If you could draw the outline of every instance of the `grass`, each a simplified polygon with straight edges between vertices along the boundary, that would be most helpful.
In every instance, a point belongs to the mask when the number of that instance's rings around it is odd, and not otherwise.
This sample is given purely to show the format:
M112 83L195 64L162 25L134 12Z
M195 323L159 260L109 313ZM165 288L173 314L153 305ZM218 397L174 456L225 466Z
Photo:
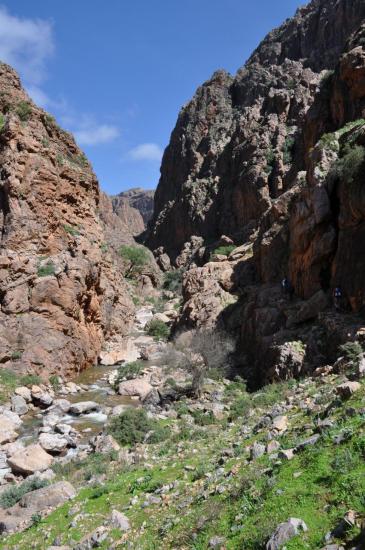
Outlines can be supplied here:
M80 234L79 228L78 227L74 227L66 224L63 225L64 230L66 233L71 235L72 236L79 236Z
M20 101L17 105L15 111L21 121L24 122L28 121L32 112L32 108L29 102L24 101Z
M221 246L216 248L212 253L213 257L215 255L220 255L227 256L237 247L234 245L224 245L226 246Z
M251 400L250 415L231 423L186 426L183 420L168 421L171 429L174 421L181 433L171 430L166 440L148 445L146 460L126 467L114 457L95 455L71 465L60 466L56 476L65 475L80 489L78 495L25 532L5 538L0 547L23 550L33 547L48 547L57 536L64 545L73 546L87 534L108 520L112 509L122 510L130 520L132 528L127 537L127 545L142 550L149 550L162 546L167 550L174 548L205 550L213 536L224 536L226 550L260 550L277 525L291 517L299 517L307 523L308 531L286 543L287 550L319 550L325 545L324 536L335 527L349 509L364 511L365 478L363 474L365 451L365 418L362 412L365 395L364 386L345 403L338 403L331 413L333 425L317 444L295 455L292 461L271 460L265 455L254 461L247 461L249 445L264 438L264 434L253 430L263 413L269 410L268 404L283 403L290 392L293 396L297 386L282 382L247 397ZM308 424L316 419L295 406L288 412L290 428L287 433L277 438L283 447L305 437ZM305 395L326 394L327 401L333 399L332 377L324 384L308 381ZM225 396L228 404L246 394L244 382L238 379L226 387ZM99 548L117 547L122 534L113 530ZM160 503L144 505L150 495L159 496L162 490L165 496ZM350 435L341 444L335 445L334 438L344 430ZM235 449L234 455L221 460L226 447ZM84 475L87 470L97 478L87 485ZM189 411L188 402L179 402L182 415ZM245 440L241 433L242 426L248 427L250 431ZM349 417L346 411L350 406L357 413ZM358 532L348 532L347 541ZM107 476L104 482L99 475Z
M37 273L38 277L41 277L50 276L55 274L55 267L52 261L49 260L47 263L38 266Z

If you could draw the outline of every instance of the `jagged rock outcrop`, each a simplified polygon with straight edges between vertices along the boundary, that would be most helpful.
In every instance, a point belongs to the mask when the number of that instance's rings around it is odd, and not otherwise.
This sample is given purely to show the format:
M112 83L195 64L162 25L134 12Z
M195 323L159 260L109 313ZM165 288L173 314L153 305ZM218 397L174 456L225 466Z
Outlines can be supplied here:
M365 200L363 181L365 165L365 4L359 0L313 0L279 28L270 33L235 77L219 71L197 91L193 99L181 111L163 160L159 185L156 191L154 217L150 223L147 241L151 248L169 256L176 265L196 263L202 267L190 269L184 279L184 303L181 321L189 325L223 322L239 335L238 350L246 375L259 381L296 374L324 364L333 351L333 338L340 342L359 332L358 318L346 319L328 310L332 288L341 286L343 294L343 310L358 312L365 306L364 252ZM220 257L213 271L205 252L219 245L222 235L232 239L236 245L252 246L252 256L239 259ZM278 358L286 356L290 342L297 342L307 350L300 365L285 359L286 369L278 369ZM225 289L220 280L228 269L227 260L232 269L230 293L236 294L236 302L223 307ZM296 297L292 301L280 292L280 281L286 274L290 279ZM193 250L192 242L202 238L201 249ZM218 300L208 300L209 291Z
M149 221L153 215L154 195L154 190L146 190L139 188L134 188L129 190L122 192L116 196L112 196L112 202L113 210L115 213L129 229L129 231L133 236L137 236L144 232Z
M0 364L22 372L30 371L42 375L53 373L66 374L82 369L95 362L105 338L116 333L127 333L133 317L133 306L128 296L122 275L114 266L109 255L104 253L105 227L99 216L100 196L98 183L90 165L70 134L60 129L52 117L34 105L22 88L18 76L9 66L0 64L0 167Z

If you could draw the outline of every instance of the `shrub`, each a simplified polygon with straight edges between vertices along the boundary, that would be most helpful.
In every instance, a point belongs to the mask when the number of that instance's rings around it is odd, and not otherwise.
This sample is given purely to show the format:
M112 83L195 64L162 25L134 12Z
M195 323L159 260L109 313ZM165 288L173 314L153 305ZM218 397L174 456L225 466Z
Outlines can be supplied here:
M22 122L26 122L29 118L31 114L32 110L30 103L25 101L20 101L17 106L15 110L15 111Z
M276 157L274 150L271 148L267 151L266 156L266 162L267 164L265 168L265 171L267 175L270 175L274 168Z
M120 444L125 446L143 442L146 438L147 434L151 432L150 436L146 439L148 443L153 443L167 439L169 431L167 427L162 426L155 420L149 419L144 409L129 409L117 417L113 418L109 427L109 432Z
M21 358L22 357L22 353L24 353L20 350L15 350L17 351L12 352L11 357L12 360L17 360Z
M283 160L285 164L291 164L293 160L293 153L295 145L295 140L294 136L288 135L286 137L283 149Z
M211 411L205 412L201 410L197 409L190 411L190 413L194 419L195 423L200 426L210 425L215 423L216 421L212 412Z
M162 321L158 319L153 319L147 324L146 329L148 335L153 337L156 341L163 340L167 340L170 334L170 328Z
M61 385L59 377L56 375L52 375L49 377L49 381L55 391L57 391L60 389Z
M46 480L42 480L38 478L35 478L31 480L27 480L20 484L10 487L0 494L0 505L4 508L9 508L13 506L26 494L30 492L44 487L48 485L48 483Z
M244 418L248 413L252 407L252 401L250 396L248 393L244 393L244 394L238 397L232 404L230 408L229 417L232 420L240 418Z
M334 152L338 152L339 150L339 144L335 134L331 133L326 133L324 134L323 134L319 141L319 145L321 149L325 149L330 150Z
M2 131L5 125L5 119L4 115L0 113L0 132Z
M32 525L35 526L39 525L41 523L42 519L42 515L39 513L33 513L31 517Z
M344 148L344 154L337 162L335 166L335 171L338 176L348 184L352 184L354 180L359 173L365 161L365 148L361 146L357 145L353 146L351 144L347 144Z
M182 284L183 270L181 269L177 269L173 271L169 271L164 274L163 285L163 289L171 291L177 293L181 293Z
M31 374L27 375L21 376L20 383L25 386L36 385L40 384L42 381L40 377L36 375Z
M147 251L144 247L140 246L135 246L123 245L119 250L120 256L125 260L129 262L129 266L125 275L127 277L134 275L139 274L144 266L148 263L149 259L149 255Z
M38 266L37 273L38 277L43 277L53 275L55 274L55 268L54 264L50 261L49 260L46 264L40 265Z
M66 233L71 235L74 236L79 236L80 234L78 228L73 227L69 225L65 224L63 227Z
M356 365L359 363L360 357L363 353L363 349L359 342L347 342L339 347L339 350L341 354L342 355L350 362Z
M201 329L181 333L166 350L163 359L163 363L169 368L180 368L185 369L191 374L192 380L192 391L195 396L199 397L201 393L205 378L211 369L218 369L224 372L229 365L230 356L234 349L234 344L233 340L223 333L212 329Z
M123 379L131 380L139 376L139 374L143 371L144 365L142 361L137 361L128 363L119 367L117 371L117 376L114 384L115 384L116 388Z
M212 254L215 255L222 255L227 256L237 247L234 245L224 245L226 246L221 246L215 249Z

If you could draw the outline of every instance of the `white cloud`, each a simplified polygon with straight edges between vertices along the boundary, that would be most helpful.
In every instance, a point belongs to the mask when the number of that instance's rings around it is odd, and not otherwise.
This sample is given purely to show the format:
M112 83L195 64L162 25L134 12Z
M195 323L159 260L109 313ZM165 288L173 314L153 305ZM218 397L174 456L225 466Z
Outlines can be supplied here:
M5 7L0 6L0 59L14 67L21 75L28 84L35 86L39 85L44 79L46 75L45 66L46 59L53 53L54 48L52 32L52 24L48 21L37 19L32 19L20 18L9 14Z
M163 152L161 148L157 144L151 143L144 143L146 144L141 144L137 146L128 152L128 157L133 160L138 161L161 161L162 156Z
M108 143L115 140L119 135L119 131L117 127L110 125L102 124L104 125L92 125L74 131L75 138L80 145L90 145L88 146L103 144Z

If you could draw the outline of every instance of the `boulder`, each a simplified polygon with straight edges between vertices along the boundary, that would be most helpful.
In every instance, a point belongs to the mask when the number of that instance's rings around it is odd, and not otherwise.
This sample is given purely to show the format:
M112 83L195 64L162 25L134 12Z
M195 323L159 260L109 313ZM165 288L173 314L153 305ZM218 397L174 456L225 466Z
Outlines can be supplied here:
M124 381L119 384L118 391L119 395L130 396L138 396L143 401L147 396L153 389L152 385L146 379L142 378L140 379L130 380Z
M130 528L130 523L127 517L123 513L116 510L113 510L110 519L110 525L115 528L119 529L124 532L124 531L128 531Z
M42 511L48 508L53 508L62 504L76 495L76 492L73 486L67 481L61 481L26 494L22 497L19 503L22 508L27 508L36 511Z
M64 413L68 413L70 409L71 405L70 401L69 400L60 398L61 399L56 399L53 401L52 410L56 410L61 412Z
M282 433L287 430L288 424L288 418L287 416L279 415L273 419L272 426L272 427L276 432L281 433Z
M51 455L46 452L39 444L34 444L18 451L8 458L7 462L14 474L15 473L26 475L32 474L38 471L42 471L48 469L52 463L53 459Z
M250 452L251 461L252 460L256 459L264 455L266 451L266 446L260 443L256 442L252 445Z
M101 433L90 440L90 442L93 447L95 452L98 452L103 454L107 454L113 451L119 451L121 447L114 438L110 435Z
M85 402L80 402L72 404L70 408L70 413L76 415L86 414L94 411L98 411L102 408L101 407L98 403L91 401L83 401Z
M290 518L289 520L283 523L279 524L275 531L266 545L266 550L279 550L287 542L298 534L303 531L307 531L308 529L304 521L300 519L294 518Z
M29 388L25 386L20 386L22 387L17 387L14 391L15 394L21 396L28 404L31 400L31 392Z
M351 397L353 393L361 389L361 385L359 382L353 381L349 381L337 386L336 391L339 396L343 399L347 399Z
M39 437L39 443L44 450L49 453L55 455L63 454L66 452L68 445L68 441L66 438L59 434L45 433L41 433Z
M53 399L52 395L47 391L38 386L33 385L31 390L31 394L32 398L36 405L37 405L43 408L46 408L52 405Z
M29 409L26 401L22 396L18 395L13 395L11 399L11 405L12 411L21 416L27 413Z

